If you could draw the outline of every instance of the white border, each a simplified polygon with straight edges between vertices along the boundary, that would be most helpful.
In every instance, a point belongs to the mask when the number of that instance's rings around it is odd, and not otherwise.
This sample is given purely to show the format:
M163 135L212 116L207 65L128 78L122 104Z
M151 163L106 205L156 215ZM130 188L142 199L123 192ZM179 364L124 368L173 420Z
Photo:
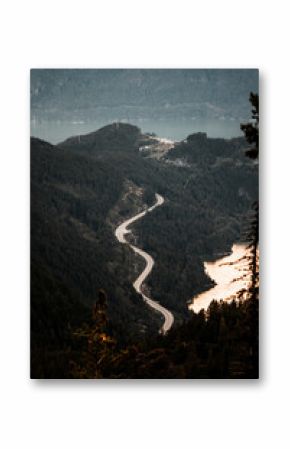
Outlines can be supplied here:
M101 2L84 0L80 3L72 0L28 1L3 2L1 9L1 147L1 311L0 315L1 349L1 424L0 442L3 448L29 447L33 449L95 447L114 448L182 448L189 447L254 448L273 444L277 447L286 447L288 438L289 364L288 334L289 302L287 289L289 248L287 211L288 207L289 149L287 134L289 118L289 61L288 52L289 32L287 2L278 0L274 4L245 0L239 3L227 0L198 2L182 0L178 2L149 0L142 2L124 0ZM31 67L164 67L259 68L261 75L262 112L261 179L262 232L261 245L263 279L262 338L262 381L182 382L40 382L29 380L29 92L29 71Z

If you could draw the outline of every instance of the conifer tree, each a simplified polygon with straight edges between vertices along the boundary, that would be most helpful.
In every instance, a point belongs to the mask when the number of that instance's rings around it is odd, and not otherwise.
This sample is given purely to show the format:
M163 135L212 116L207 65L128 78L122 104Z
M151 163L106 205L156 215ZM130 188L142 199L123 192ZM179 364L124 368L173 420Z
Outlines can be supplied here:
M248 293L248 299L246 306L246 319L247 335L249 346L249 369L253 372L252 377L259 377L259 289L259 251L258 247L259 243L259 203L257 200L252 206L252 216L249 225L248 236L250 255L249 266L251 278ZM258 160L259 154L259 96L251 92L249 99L252 105L252 122L241 125L241 129L244 133L248 143L252 145L250 149L246 151L246 155L253 160Z
M259 257L258 253L259 235L259 204L257 200L252 206L253 213L251 219L247 237L249 241L250 259L249 268L250 266L251 274L250 297L258 299L259 279L259 265L258 261ZM252 121L245 124L241 124L241 129L244 133L247 141L252 147L246 151L246 155L253 160L258 160L259 154L259 95L251 92L249 99L252 105Z

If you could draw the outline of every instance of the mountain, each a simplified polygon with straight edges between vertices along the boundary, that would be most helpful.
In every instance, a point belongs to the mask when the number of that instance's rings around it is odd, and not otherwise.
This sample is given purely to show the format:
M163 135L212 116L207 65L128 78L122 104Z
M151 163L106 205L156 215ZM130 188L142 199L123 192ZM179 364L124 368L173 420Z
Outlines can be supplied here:
M157 334L160 324L160 316L147 307L133 289L132 284L140 271L143 262L134 256L128 247L119 244L113 233L118 224L153 203L155 191L165 197L165 204L154 211L154 219L149 214L133 226L133 234L139 245L154 257L155 265L147 283L153 298L174 312L176 327L191 317L186 303L195 294L207 288L210 282L203 270L203 261L213 259L217 253L228 251L233 242L240 240L243 219L257 195L257 166L243 155L247 146L244 139L210 139L204 134L190 135L183 141L166 148L161 157L156 157L156 150L163 143L156 137L143 134L138 127L127 124L115 123L87 135L73 137L56 146L35 138L31 139L31 334L33 377L67 377L69 361L77 359L79 349L73 335L90 320L91 310L101 290L106 291L110 332L121 346L136 340L141 341Z
M59 148L68 149L72 151L85 151L91 153L102 151L118 152L121 151L125 152L130 151L138 151L139 147L138 143L142 141L142 135L140 129L137 127L129 124L121 123L123 124L115 123L113 125L103 126L100 130L84 135L71 137L58 145Z
M40 377L46 376L49 372L37 372L43 369L50 370L50 362L60 370L58 363L63 364L71 330L77 327L90 316L91 307L95 303L100 288L104 288L109 296L109 314L114 323L114 330L124 335L125 339L130 336L130 332L139 332L145 327L158 328L158 318L151 315L131 287L134 276L130 262L130 254L119 247L113 237L113 230L108 217L113 211L123 192L123 179L114 166L101 161L94 161L72 152L60 149L40 140L32 138L31 143L31 308L31 326L32 360L36 360L32 365ZM138 201L134 198L133 206L138 207Z
M74 70L32 69L31 74L31 118L37 120L88 120L101 118L111 121L116 119L165 118L195 117L200 118L224 117L239 119L249 119L249 111L247 99L249 91L258 91L258 70L228 69L123 69Z

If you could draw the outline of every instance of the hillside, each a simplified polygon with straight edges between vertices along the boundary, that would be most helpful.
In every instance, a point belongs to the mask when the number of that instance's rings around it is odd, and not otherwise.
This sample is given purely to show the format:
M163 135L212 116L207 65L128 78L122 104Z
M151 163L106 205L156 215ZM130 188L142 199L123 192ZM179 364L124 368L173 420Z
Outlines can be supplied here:
M95 153L104 151L111 152L120 151L124 152L131 151L138 151L138 141L141 140L142 136L140 129L135 126L123 123L121 124L115 123L111 125L105 126L97 131L84 135L71 137L58 145L59 148L79 151L85 151L91 153Z
M129 249L119 245L114 236L114 229L121 222L153 202L155 192L162 194L166 203L154 213L154 220L147 216L134 226L134 239L156 259L154 269L148 280L152 296L174 312L177 326L190 316L186 302L196 293L205 289L210 284L203 271L203 260L215 257L216 252L225 252L240 238L242 218L246 213L257 194L257 167L244 157L245 139L213 140L204 135L192 136L177 144L161 158L157 159L139 150L145 144L153 149L159 140L143 134L134 125L112 124L86 136L75 136L56 146L31 138L31 200L33 205L31 221L32 355L35 377L48 377L61 376L67 368L68 360L73 357L71 351L78 351L72 338L74 330L88 321L100 288L107 293L109 327L111 334L117 338L119 346L143 335L145 340L158 332L160 317L147 308L134 291L131 285L142 262L132 255Z
M123 335L125 339L130 337L130 333L139 333L145 328L155 328L158 324L148 311L131 288L134 275L130 254L119 247L114 240L111 226L107 217L122 196L124 180L113 166L109 166L100 161L96 162L64 150L60 150L45 142L31 138L31 201L33 205L31 216L31 318L32 356L51 357L56 365L55 357L62 361L63 352L69 343L71 329L88 319L92 305L96 300L100 287L104 288L109 296L108 312L114 324L114 331ZM127 200L132 208L141 207L136 198L129 195ZM40 363L48 369L49 363L44 361ZM130 185L134 193L134 184Z

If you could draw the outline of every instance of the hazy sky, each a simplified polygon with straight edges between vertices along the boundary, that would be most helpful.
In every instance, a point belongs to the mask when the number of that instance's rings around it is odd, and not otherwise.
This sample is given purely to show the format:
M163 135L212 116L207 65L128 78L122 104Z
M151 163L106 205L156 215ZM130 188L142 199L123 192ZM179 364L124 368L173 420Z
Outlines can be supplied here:
M55 142L72 134L84 133L114 121L125 121L136 124L146 131L153 131L175 140L187 136L183 135L196 130L206 131L211 135L229 137L239 134L239 122L249 118L250 110L248 99L250 91L258 92L258 71L249 69L218 70L210 69L100 69L36 69L31 71L31 131L34 135Z

